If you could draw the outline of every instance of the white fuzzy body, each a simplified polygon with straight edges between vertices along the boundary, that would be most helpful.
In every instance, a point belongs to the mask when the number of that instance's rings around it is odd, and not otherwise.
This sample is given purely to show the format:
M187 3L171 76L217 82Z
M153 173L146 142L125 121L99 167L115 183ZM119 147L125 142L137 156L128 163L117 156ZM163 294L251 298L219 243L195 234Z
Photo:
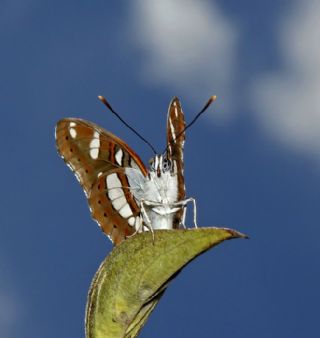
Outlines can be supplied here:
M126 175L127 175L132 193L141 208L142 203L146 214L141 213L145 224L148 224L148 217L153 229L173 229L173 214L181 208L174 205L177 201L178 191L178 182L177 175L172 174L170 171L164 172L159 175L151 170L148 176L144 177L138 169L126 168Z

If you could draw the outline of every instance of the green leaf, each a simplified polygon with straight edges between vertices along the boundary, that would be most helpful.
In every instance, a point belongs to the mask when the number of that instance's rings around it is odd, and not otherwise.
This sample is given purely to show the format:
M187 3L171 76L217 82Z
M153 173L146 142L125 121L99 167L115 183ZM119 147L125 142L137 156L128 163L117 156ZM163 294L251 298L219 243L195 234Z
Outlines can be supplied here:
M169 283L180 271L186 264L202 253L225 240L235 238L243 238L247 236L235 231L224 228L197 228L199 229L176 230L160 230L154 231L154 241L150 232L138 234L128 239L113 249L100 266L94 278L89 292L86 313L86 338L105 338L136 337L161 297Z

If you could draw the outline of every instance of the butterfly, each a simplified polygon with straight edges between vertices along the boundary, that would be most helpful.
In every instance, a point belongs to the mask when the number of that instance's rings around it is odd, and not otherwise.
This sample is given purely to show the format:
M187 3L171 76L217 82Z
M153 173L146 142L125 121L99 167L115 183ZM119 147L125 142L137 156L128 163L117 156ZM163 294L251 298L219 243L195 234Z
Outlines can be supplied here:
M92 122L77 118L66 118L59 121L56 126L56 145L59 153L66 163L74 173L81 185L87 198L92 217L116 246L128 237L145 230L174 229L185 227L186 207L188 203L192 203L194 211L194 223L196 227L196 204L194 198L186 198L184 179L184 167L183 154L186 128L192 124L195 120L186 127L183 111L179 99L174 96L169 106L167 120L167 141L165 151L161 154L156 154L150 161L150 169L146 167L140 158L128 144L110 132ZM109 108L113 113L117 115L104 97L99 97ZM216 97L212 97L198 116L204 111Z

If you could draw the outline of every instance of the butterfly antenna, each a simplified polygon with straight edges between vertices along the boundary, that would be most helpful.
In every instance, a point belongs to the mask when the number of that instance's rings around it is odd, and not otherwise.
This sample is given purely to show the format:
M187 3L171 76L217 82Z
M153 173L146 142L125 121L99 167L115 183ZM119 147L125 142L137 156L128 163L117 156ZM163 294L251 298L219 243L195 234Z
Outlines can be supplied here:
M210 97L210 98L202 109L194 118L178 135L177 137L178 137L183 133L196 122L196 121L209 107L217 98L218 97L214 95Z
M174 141L180 137L186 130L194 124L197 120L209 107L217 98L217 97L218 96L215 95L211 96L205 105L202 109L193 119L183 130L179 133L178 134L173 141ZM168 147L171 143L171 141L167 146L164 152L166 152Z
M155 149L150 142L149 142L132 127L125 121L123 119L111 106L107 100L102 96L98 96L98 98L101 102L105 104L108 109L119 119L122 123L134 133L144 142L151 148L155 155L157 153Z

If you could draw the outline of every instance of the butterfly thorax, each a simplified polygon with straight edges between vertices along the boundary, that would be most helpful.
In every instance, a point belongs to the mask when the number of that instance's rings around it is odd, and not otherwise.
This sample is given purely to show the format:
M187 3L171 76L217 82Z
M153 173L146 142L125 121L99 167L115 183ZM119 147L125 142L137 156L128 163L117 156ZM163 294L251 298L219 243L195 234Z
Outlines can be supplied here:
M166 155L157 155L151 159L150 168L145 185L145 199L155 203L154 207L151 205L147 210L152 226L156 229L172 229L173 225L173 214L179 209L175 205L178 199L178 182L175 170L175 162L168 159Z
M176 172L176 166L175 161L171 161L164 155L156 155L151 161L150 169L147 176L143 176L136 169L127 169L126 172L131 187L131 191L139 205L143 204L146 214L154 229L173 229L173 217L175 212L180 209L175 204L178 200L178 180ZM147 221L145 218L144 220L145 224Z

